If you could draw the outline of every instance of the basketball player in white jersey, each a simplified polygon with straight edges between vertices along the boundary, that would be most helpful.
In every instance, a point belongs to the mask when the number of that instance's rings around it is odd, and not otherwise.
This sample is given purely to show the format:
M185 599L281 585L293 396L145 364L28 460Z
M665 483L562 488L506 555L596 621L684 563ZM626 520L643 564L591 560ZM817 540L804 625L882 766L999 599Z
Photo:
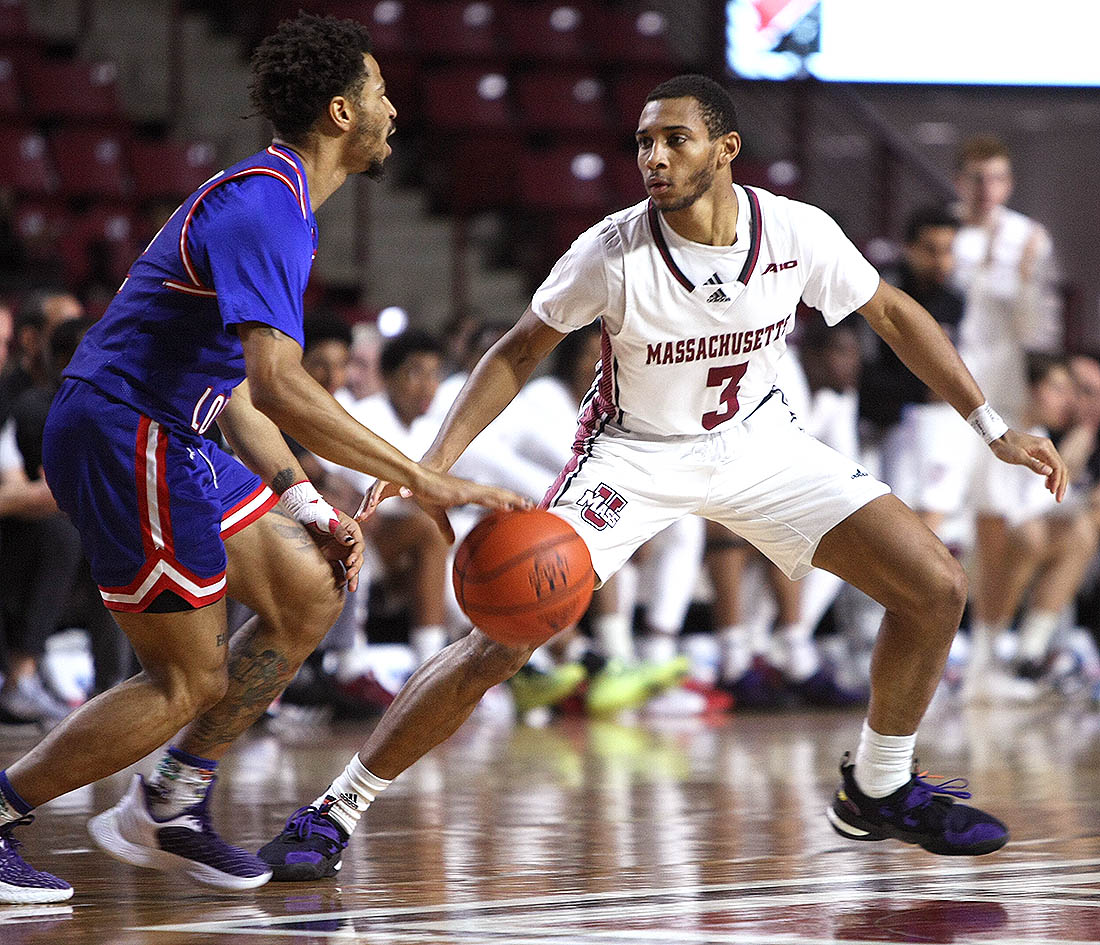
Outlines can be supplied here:
M720 522L751 542L794 579L816 566L831 571L885 605L886 613L873 658L871 703L853 765L846 758L829 819L841 834L859 840L901 839L940 854L987 854L1007 842L1007 828L990 814L953 801L970 794L911 775L915 732L942 673L966 598L966 579L959 565L916 515L857 464L804 433L772 383L799 298L819 309L831 324L857 309L919 377L970 420L1000 459L1031 467L1058 497L1065 491L1066 468L1050 441L1011 430L995 414L935 320L907 295L885 283L825 213L813 207L733 184L730 167L741 144L732 100L722 87L702 76L682 76L656 87L642 110L636 134L638 161L650 199L612 215L582 235L552 271L517 324L480 360L423 461L434 469L449 469L472 439L513 399L536 366L568 333L603 317L603 361L582 419L573 457L545 501L585 538L598 578L608 579L640 544L683 515L695 513ZM475 629L415 673L348 767L315 802L292 815L284 833L260 852L278 879L334 875L343 846L364 808L394 777L456 729L486 689L523 665L528 651L503 647ZM380 482L370 496L374 503L398 490Z

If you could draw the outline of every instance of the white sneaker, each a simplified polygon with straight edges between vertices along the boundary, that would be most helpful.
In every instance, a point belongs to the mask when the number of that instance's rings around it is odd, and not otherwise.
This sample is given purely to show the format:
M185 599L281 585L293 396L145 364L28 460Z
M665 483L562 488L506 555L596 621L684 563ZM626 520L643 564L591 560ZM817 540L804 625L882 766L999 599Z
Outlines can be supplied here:
M968 673L962 686L961 695L964 701L975 703L1028 704L1036 701L1042 693L1042 688L1037 682L1019 677L996 665L985 667L981 672L973 671Z
M37 723L52 728L68 715L71 709L52 696L35 674L18 679L14 686L0 696L0 709L14 720Z
M174 817L161 821L154 819L149 808L144 780L140 775L135 775L128 791L115 806L89 820L88 829L94 841L110 856L132 865L181 874L200 884L224 890L238 891L256 888L266 883L273 875L267 865L253 854L224 842L212 828L208 808L210 789L202 801Z

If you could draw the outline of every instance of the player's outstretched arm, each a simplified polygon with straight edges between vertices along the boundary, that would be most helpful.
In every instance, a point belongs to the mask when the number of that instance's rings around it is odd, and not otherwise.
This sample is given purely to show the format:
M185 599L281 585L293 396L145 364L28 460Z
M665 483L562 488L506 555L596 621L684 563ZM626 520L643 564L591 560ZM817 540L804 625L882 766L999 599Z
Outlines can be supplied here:
M508 406L528 380L536 367L565 336L544 323L528 308L518 321L481 359L451 406L434 441L421 461L424 466L440 471L449 470L476 436Z
M406 487L414 496L441 507L474 503L491 508L511 508L527 506L527 500L508 490L469 482L422 467L354 419L301 365L301 348L292 338L263 323L247 322L239 327L245 358L250 397L257 410L310 451L333 462ZM449 536L449 525L442 531Z
M931 389L969 420L985 406L985 398L954 346L929 312L902 290L880 281L878 289L860 311L876 333L886 341L906 366ZM1009 429L1002 429L989 438L989 445L1000 460L1010 463L1024 465L1046 478L1047 487L1061 502L1068 483L1067 467L1050 440Z

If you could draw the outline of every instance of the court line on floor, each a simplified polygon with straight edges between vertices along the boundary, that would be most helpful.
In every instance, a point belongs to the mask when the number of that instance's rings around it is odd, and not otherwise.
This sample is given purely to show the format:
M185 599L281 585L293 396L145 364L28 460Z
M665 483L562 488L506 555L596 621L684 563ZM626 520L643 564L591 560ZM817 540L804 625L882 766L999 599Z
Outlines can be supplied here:
M267 921L268 926L314 921L318 922L340 917L352 919L393 918L404 916L552 906L564 903L597 905L604 902L635 901L639 899L695 896L808 886L831 885L834 897L838 886L855 886L854 892L871 883L927 877L940 878L978 873L971 882L1005 873L1017 874L1026 871L1041 871L1100 866L1100 857L1080 860L1047 860L1025 863L1018 862L920 868L879 873L854 873L719 884L699 884L673 889L658 887L614 890L594 893L568 893L507 899L459 901L432 905L377 907L296 915L272 916ZM135 926L130 931L218 932L235 920L205 920L201 922ZM1063 880L1062 875L1050 879Z

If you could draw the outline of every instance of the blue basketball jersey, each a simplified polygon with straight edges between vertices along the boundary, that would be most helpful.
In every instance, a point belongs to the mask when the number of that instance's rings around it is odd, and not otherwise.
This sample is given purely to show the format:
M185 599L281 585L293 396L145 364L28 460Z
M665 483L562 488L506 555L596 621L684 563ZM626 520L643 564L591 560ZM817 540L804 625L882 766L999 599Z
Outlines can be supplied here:
M283 146L273 145L212 177L179 207L135 263L103 317L87 333L64 375L87 381L169 429L194 436L205 433L245 374L242 348L235 329L240 322L260 321L303 343L303 299L317 245L316 221L311 209L304 168L296 154Z

